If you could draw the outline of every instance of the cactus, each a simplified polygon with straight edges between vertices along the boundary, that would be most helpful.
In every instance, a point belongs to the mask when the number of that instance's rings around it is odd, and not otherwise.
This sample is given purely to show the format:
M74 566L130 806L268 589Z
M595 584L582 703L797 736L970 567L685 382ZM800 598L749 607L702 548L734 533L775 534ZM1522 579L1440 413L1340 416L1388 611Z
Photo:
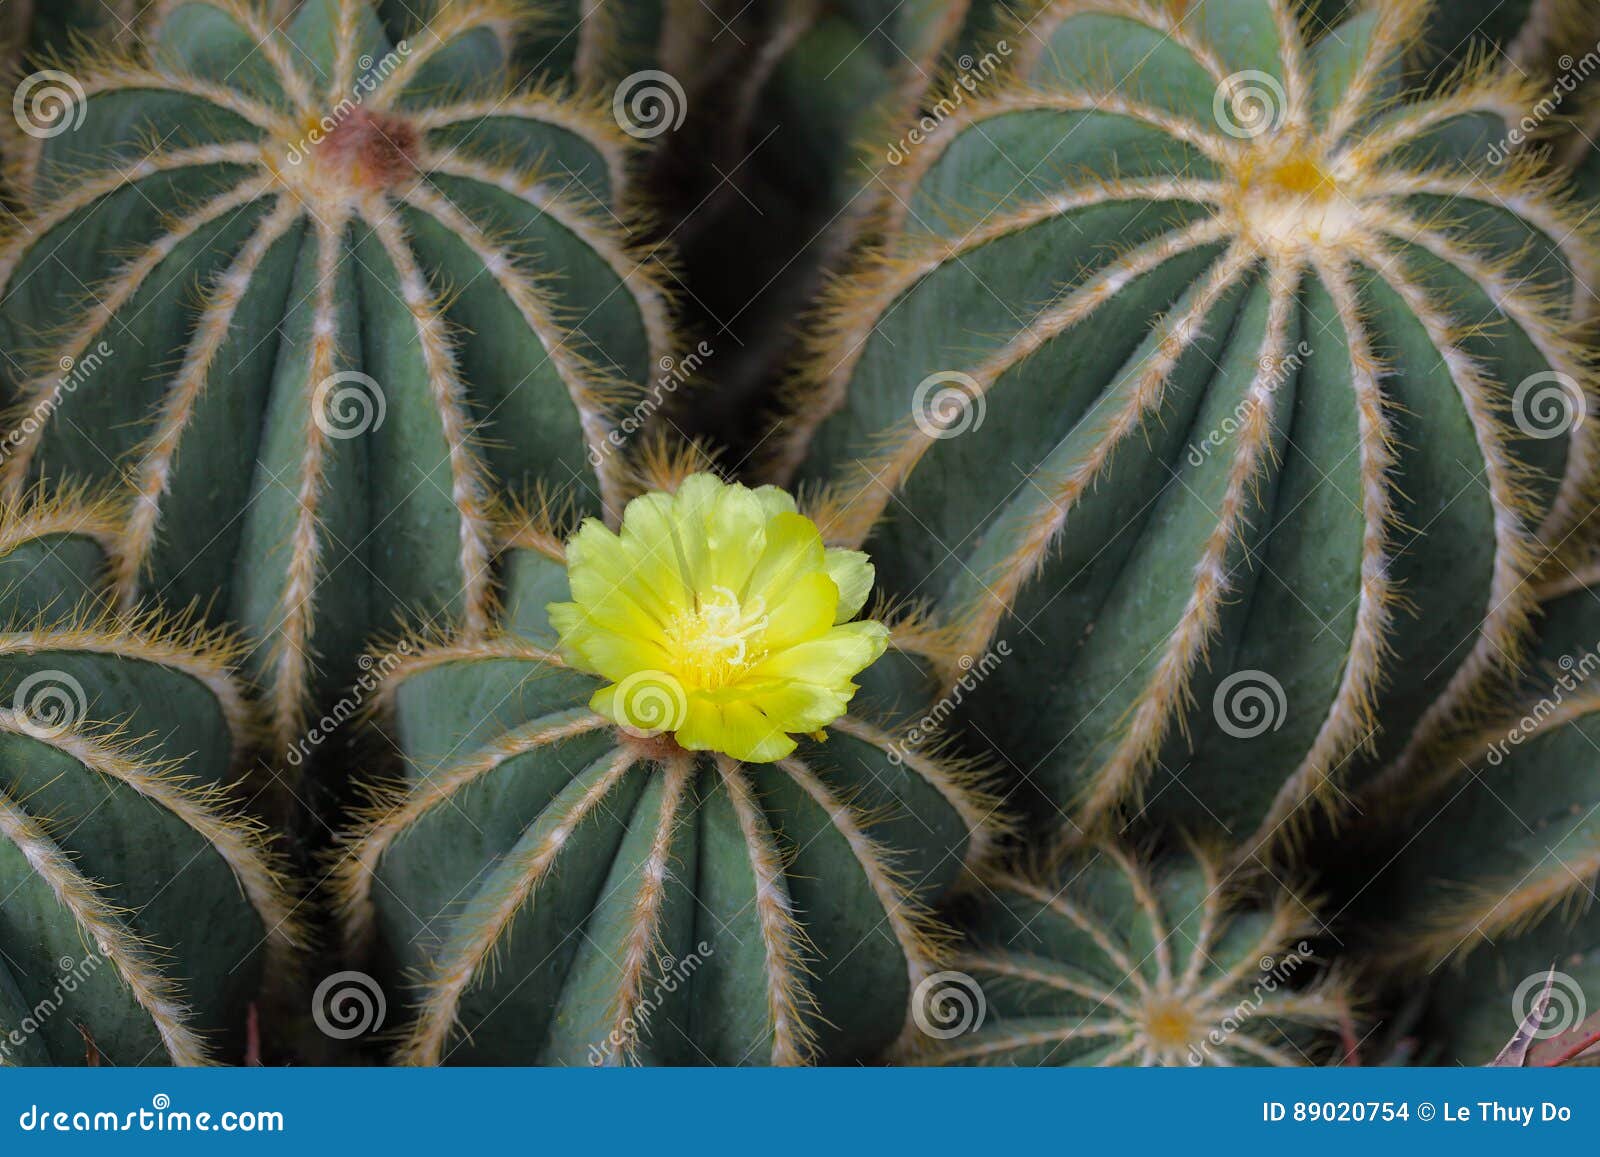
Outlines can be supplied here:
M1008 85L953 112L898 169L888 241L832 293L784 428L774 473L832 487L820 518L831 542L870 546L888 591L934 598L959 636L943 667L1005 635L1016 655L983 684L972 717L1041 791L1040 813L1094 829L1142 806L1148 819L1231 833L1246 851L1297 833L1366 749L1422 745L1466 711L1484 670L1515 656L1531 608L1524 575L1583 508L1593 422L1569 434L1590 378L1569 317L1574 286L1593 268L1592 239L1580 213L1525 159L1489 172L1482 154L1523 106L1528 87L1480 69L1440 96L1396 101L1398 60L1429 8L1410 0L1369 11L1311 45L1283 0L1200 0L1182 20L1139 0L1049 3L1031 17ZM1249 694L1265 697L1265 713L1249 717Z
M988 871L972 899L965 945L926 995L913 1060L927 1064L1094 1065L1298 1065L1328 1060L1339 1030L1353 1024L1352 1001L1344 981L1328 971L1307 938L1317 926L1309 911L1286 892L1269 907L1257 907L1224 880L1222 856L1196 849L1153 868L1114 844L1100 844L1051 872L1031 876Z
M588 511L620 506L626 470L608 442L613 407L632 398L672 342L658 267L634 250L609 207L625 177L626 143L607 109L546 90L510 90L503 61L523 4L454 4L402 48L391 47L365 0L310 0L281 31L245 0L184 0L163 5L140 53L101 55L73 66L87 96L82 127L47 140L29 216L0 243L0 332L9 348L40 351L25 373L0 371L22 435L10 449L0 481L11 494L38 478L126 476L137 497L113 551L114 582L125 605L154 596L175 607L197 599L249 632L251 675L265 687L279 749L298 733L308 705L349 680L363 641L402 609L442 616L477 632L488 626L490 514L500 483L570 485ZM60 363L82 377L64 389ZM107 254L129 255L107 277ZM99 350L99 366L82 374L83 359Z
M1487 1064L1507 1041L1541 990L1552 966L1558 971L1546 1031L1576 1025L1553 1023L1600 999L1600 909L1593 904L1595 881L1600 875L1600 703L1600 568L1591 563L1543 584L1543 615L1527 674L1489 723L1429 753L1418 774L1376 783L1360 805L1370 815L1391 817L1393 833L1380 857L1386 868L1367 880L1356 898L1363 924L1380 930L1373 956L1392 980L1434 979L1426 1037L1444 1050L1443 1063Z
M96 593L120 520L116 508L67 500L0 512L0 746L0 1060L13 1064L198 1064L243 1057L248 1009L269 962L281 970L300 934L261 830L230 799L234 771L251 736L252 715L228 669L235 654L215 632L115 617Z
M829 622L836 593L842 617L866 597L858 562L830 554L824 581L820 539L782 494L719 485L702 475L686 480L673 501L656 492L629 505L620 541L591 521L567 547L542 517L526 520L507 551L505 630L487 637L374 658L388 675L380 706L386 732L405 757L404 781L378 795L335 872L347 938L355 951L375 948L381 976L412 984L412 1018L397 1055L403 1063L783 1064L874 1056L901 1033L911 989L936 966L937 934L925 911L964 866L984 856L996 833L992 802L973 787L970 772L899 744L885 727L852 714L827 723L842 706L819 684L787 681L819 643L766 652L797 628L796 610L814 597ZM658 652L669 671L641 671L606 689L579 668L602 644L573 619L627 551L650 549L652 519L663 516L679 527L685 567L706 567L702 606L715 635ZM767 762L734 758L751 707L778 721L803 700L807 737L754 753ZM613 658L642 643L640 610L614 605L607 622L628 624L602 648ZM852 642L882 630L869 621L832 628L852 670L863 660ZM902 676L894 652L871 671L882 703ZM734 681L702 693L691 677L700 655ZM676 580L658 575L633 596L673 600ZM545 604L567 594L569 561L574 604ZM651 553L638 566L678 565Z

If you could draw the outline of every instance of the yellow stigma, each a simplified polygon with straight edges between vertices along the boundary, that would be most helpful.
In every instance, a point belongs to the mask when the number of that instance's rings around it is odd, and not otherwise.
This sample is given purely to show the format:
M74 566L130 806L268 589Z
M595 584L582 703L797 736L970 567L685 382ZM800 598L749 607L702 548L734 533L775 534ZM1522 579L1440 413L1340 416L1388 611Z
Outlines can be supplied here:
M769 622L764 598L755 596L743 604L732 590L722 586L713 586L710 599L698 601L694 608L677 614L667 623L665 634L678 660L678 673L685 681L706 689L719 689L765 657L767 649L763 636Z

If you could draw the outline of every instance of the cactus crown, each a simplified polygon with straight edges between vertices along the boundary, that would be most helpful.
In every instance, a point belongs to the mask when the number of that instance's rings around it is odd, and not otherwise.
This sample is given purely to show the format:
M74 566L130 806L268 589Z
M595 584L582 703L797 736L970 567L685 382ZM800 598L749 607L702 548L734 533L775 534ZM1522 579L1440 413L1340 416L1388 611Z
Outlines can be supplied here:
M1196 849L1155 869L1113 844L1097 844L1052 871L1030 875L984 872L969 925L968 943L951 959L948 986L943 998L963 1000L959 1025L940 1013L940 989L930 988L919 1011L924 1032L911 1055L922 1063L1062 1065L1300 1065L1328 1052L1333 1032L1352 1016L1351 998L1342 981L1324 971L1305 938L1317 927L1307 908L1286 891L1267 909L1258 908L1223 877L1223 856Z
M1399 63L1429 5L1413 1L1377 6L1312 44L1288 0L1203 0L1180 19L1168 6L1131 0L1045 3L1017 36L1013 74L950 110L892 173L884 242L833 289L785 429L781 466L828 490L824 534L840 546L867 542L890 592L932 591L961 635L947 657L981 653L1007 620L1057 645L1050 661L1071 666L1053 705L1001 724L1014 758L1052 760L1050 795L1090 828L1161 795L1184 825L1216 824L1186 790L1146 790L1189 742L1198 763L1238 766L1233 734L1204 717L1232 664L1272 675L1295 699L1290 725L1270 737L1274 779L1231 794L1220 822L1263 843L1303 830L1309 800L1332 805L1331 778L1380 737L1424 746L1458 713L1485 669L1515 658L1532 606L1524 576L1580 513L1595 458L1592 425L1572 420L1587 407L1592 375L1571 323L1573 283L1595 268L1592 228L1528 157L1489 172L1482 152L1527 102L1527 84L1472 67L1439 97L1403 99ZM1567 420L1540 430L1521 382L1563 397ZM1458 517L1462 528L1425 539L1406 527ZM1463 506L1459 463L1469 459L1483 480ZM1307 643L1287 654L1272 641L1304 628ZM1447 655L1442 635L1474 644Z
M500 482L574 484L588 509L621 510L628 472L609 441L613 405L632 396L672 346L659 270L616 223L630 144L597 97L512 85L507 58L529 8L516 0L442 6L430 24L391 46L367 0L310 0L281 23L249 0L173 0L160 6L140 50L106 50L71 64L85 94L82 126L48 139L36 157L31 214L0 238L0 332L39 355L10 387L15 429L0 482L14 496L38 477L104 477L116 462L137 494L113 550L115 587L126 605L153 594L170 604L211 603L260 642L249 663L268 691L280 748L298 733L308 701L346 679L369 630L417 607L481 631L489 621L491 513ZM132 254L106 278L106 251Z

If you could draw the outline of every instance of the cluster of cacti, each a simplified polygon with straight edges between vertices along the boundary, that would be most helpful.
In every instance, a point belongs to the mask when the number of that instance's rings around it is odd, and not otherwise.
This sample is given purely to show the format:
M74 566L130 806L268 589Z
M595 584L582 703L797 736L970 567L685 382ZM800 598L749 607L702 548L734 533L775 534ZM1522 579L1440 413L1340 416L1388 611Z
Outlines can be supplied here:
M1559 983L1600 992L1592 675L1600 675L1600 582L1587 562L1600 479L1591 337L1595 196L1541 98L1591 15L1569 4L1192 0L708 3L669 0L154 0L115 22L69 5L18 13L0 278L0 1064L325 1060L303 1017L364 1059L403 1064L1323 1065L1358 1059L1405 987L1430 979L1415 1056L1482 1064L1520 1028L1510 1006ZM345 1032L324 990L354 976L374 1014Z

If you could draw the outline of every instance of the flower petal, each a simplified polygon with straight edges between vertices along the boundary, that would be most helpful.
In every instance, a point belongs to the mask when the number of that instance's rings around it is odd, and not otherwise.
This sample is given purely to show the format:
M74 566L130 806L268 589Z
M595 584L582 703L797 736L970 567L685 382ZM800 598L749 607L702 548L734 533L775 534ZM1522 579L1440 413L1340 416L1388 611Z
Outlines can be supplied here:
M771 652L785 650L805 641L822 637L833 628L839 589L825 573L817 571L793 581L768 610L766 628L762 633L762 640Z
M751 680L793 679L825 686L847 683L882 655L888 644L888 629L882 624L871 620L834 626L825 635L773 653L752 669L747 678Z
M853 618L864 606L872 588L875 577L875 569L864 552L828 548L824 563L825 569L840 590L835 622L842 623Z

